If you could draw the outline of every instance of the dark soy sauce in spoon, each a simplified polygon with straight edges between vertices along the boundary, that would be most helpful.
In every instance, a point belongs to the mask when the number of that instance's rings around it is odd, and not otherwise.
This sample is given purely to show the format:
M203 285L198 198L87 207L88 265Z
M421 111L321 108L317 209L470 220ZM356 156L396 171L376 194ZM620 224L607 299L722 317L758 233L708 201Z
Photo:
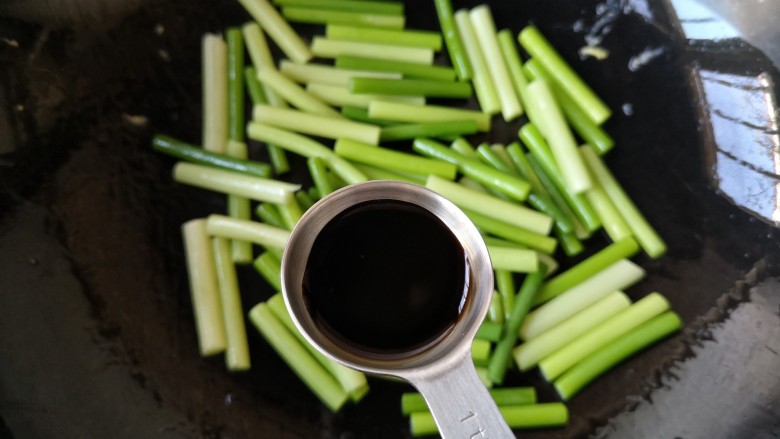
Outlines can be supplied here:
M457 320L466 301L468 286L468 270L465 253L459 241L442 221L425 209L410 203L394 200L378 200L358 204L339 214L324 227L315 240L307 261L303 284L304 297L315 323L336 342L371 353L387 354L409 352L425 346L445 334Z

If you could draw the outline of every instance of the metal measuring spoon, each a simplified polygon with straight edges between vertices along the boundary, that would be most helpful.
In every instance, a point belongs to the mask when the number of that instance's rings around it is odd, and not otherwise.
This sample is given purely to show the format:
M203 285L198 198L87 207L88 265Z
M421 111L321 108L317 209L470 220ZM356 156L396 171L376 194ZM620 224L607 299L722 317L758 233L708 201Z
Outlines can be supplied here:
M349 186L333 193L310 208L303 216L291 234L282 261L282 284L284 297L294 322L308 341L325 355L352 368L368 373L398 377L411 383L420 392L427 402L442 436L446 438L515 438L476 372L471 359L471 342L489 307L493 288L493 275L487 249L477 229L455 205L432 191L416 185L392 181L372 181ZM360 204L378 200L392 200L410 203L425 209L440 219L458 240L466 256L466 266L469 271L466 299L459 317L445 334L423 347L404 352L383 355L358 349L331 336L315 322L308 309L303 286L307 263L316 238L326 225L347 209Z

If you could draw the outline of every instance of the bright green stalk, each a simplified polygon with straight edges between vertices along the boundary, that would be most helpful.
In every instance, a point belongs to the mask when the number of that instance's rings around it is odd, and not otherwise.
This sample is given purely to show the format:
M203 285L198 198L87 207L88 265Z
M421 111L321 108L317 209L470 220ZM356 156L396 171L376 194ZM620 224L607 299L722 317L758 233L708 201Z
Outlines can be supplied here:
M312 51L316 56L324 58L335 58L339 56L354 56L393 61L411 62L421 64L429 65L433 63L433 53L432 49L383 44L336 40L315 36L312 42Z
M426 179L426 175L408 173L404 173L396 171L391 171L386 169L360 163L354 165L369 178L372 180L393 180L406 182L420 185L424 185Z
M226 368L230 371L244 371L249 369L251 365L243 312L236 271L231 254L232 250L229 242L222 238L212 238L216 271L219 289L219 293L227 343L225 353Z
M338 139L334 148L336 154L346 159L357 162L390 169L421 174L435 175L450 180L454 179L457 173L457 166L450 163L430 159L407 153L365 144L347 139Z
M303 191L297 191L295 194L296 201L300 207L304 212L310 208L315 202L315 198L312 197L309 192ZM316 186L309 189L316 189Z
M275 144L289 151L308 158L313 157L321 157L327 162L329 167L346 181L351 184L366 181L367 177L347 161L339 157L329 148L322 144L302 135L267 125L254 122L250 122L248 126L248 137L254 140L262 141Z
M477 125L475 121L471 120L458 121L432 122L417 124L400 124L381 128L380 139L381 142L387 142L405 140L410 140L423 137L432 137L434 138L441 137L476 134L477 130Z
M309 352L337 381L340 385L350 396L353 401L357 402L368 392L369 388L365 375L362 373L344 366L326 357L310 344L300 332L293 321L285 304L284 299L280 292L270 297L266 303L274 315L296 338Z
M631 229L597 180L592 175L593 185L584 195L598 216L606 233L613 242L632 236Z
M260 223L251 221L240 220L222 215L212 214L207 217L207 230L210 235L249 241L262 246L273 248L283 249L289 237L290 232L286 230Z
M550 74L563 91L569 95L588 115L591 120L597 124L601 124L611 115L611 111L563 59L535 26L528 26L520 32L518 38L519 42L533 58L537 59Z
M657 293L651 293L629 307L581 335L566 346L540 361L539 368L546 380L553 381L566 371L598 350L632 329L669 309L669 303L664 297Z
M564 321L538 336L523 343L513 350L513 357L520 370L524 372L535 366L543 359L562 348L579 336L597 325L630 306L631 301L622 291L615 291L591 305L583 309Z
M273 313L265 303L261 303L250 309L249 318L264 338L298 376L317 396L331 411L336 412L347 400L349 396L335 379L306 349Z
M256 177L266 178L271 175L271 170L268 164L256 161L239 159L222 154L211 152L164 135L156 135L152 141L152 145L155 150L180 159L197 164L210 166L212 167Z
M581 283L571 288L530 313L521 327L520 336L525 340L530 340L538 336L581 310L585 307L618 290L623 290L639 281L645 276L645 272L642 268L628 260L624 259L613 264Z
M404 13L404 6L402 2L392 1L377 2L353 0L272 0L276 5L284 7L287 6L294 6L305 7L315 9L322 9L348 11L370 13L394 15L400 15Z
M480 131L486 132L490 130L491 121L489 115L481 112L465 109L431 105L414 105L395 102L381 101L373 101L369 106L369 116L373 118L413 123L451 121L470 119L476 121Z
M272 253L268 251L265 251L253 261L253 265L257 271L263 278L273 289L275 291L281 291L282 286L281 283L281 263L277 257Z
M350 92L347 87L315 83L309 83L306 87L307 92L319 99L331 105L340 107L349 106L367 109L373 101L378 100L403 103L408 105L421 106L425 104L425 98L421 96L398 96L378 95L358 94Z
M612 202L628 224L635 238L650 257L657 259L665 253L667 248L665 243L642 214L603 162L589 146L584 146L580 150L593 174Z
M258 80L265 85L269 87L275 92L294 106L303 111L338 118L342 116L335 110L313 96L291 80L276 70L271 68L261 68L258 72Z
M543 80L534 80L528 85L527 90L529 101L537 109L536 116L543 121L539 125L545 127L544 133L556 164L568 188L575 193L581 193L591 188L591 180L582 158L577 152L577 145L571 132L549 88Z
M614 141L609 134L598 125L591 121L585 112L565 93L561 91L559 86L551 79L549 75L536 60L532 59L526 62L523 67L523 72L527 72L529 79L541 79L545 80L552 90L561 109L572 127L585 142L594 146L598 153L602 155L611 149L614 145Z
M232 217L239 219L247 220L251 220L251 207L250 200L246 197L230 194L227 201L228 207L228 214ZM251 262L252 258L252 248L251 243L243 241L232 241L233 261L237 264L247 264ZM226 154L239 159L247 159L247 145L241 141L229 140L226 149Z
M284 223L287 230L292 230L303 215L303 211L297 201L297 198L293 196L285 202L277 205L279 213Z
M460 207L507 223L545 236L551 228L552 220L548 217L535 211L516 204L498 199L490 195L473 190L431 174L426 183L426 187L437 192Z
M499 407L499 410L511 429L527 429L553 427L566 425L569 417L568 410L563 403L541 403L535 404ZM432 415L428 412L417 412L410 415L410 430L413 437L421 436L437 434L438 430Z
M551 237L529 231L524 229L473 211L465 208L464 212L477 227L485 232L542 252L548 254L552 254L556 247L556 240Z
M459 137L452 142L450 148L456 152L468 158L474 159L478 158L476 151L469 141L462 137Z
M498 342L501 338L503 329L503 325L499 323L489 321L485 320L480 326L475 336L476 339L485 340L492 342Z
M621 362L649 346L677 331L681 327L682 323L679 316L672 311L668 311L652 319L633 329L592 354L574 366L555 381L554 386L564 400L569 400L586 385Z
M420 79L394 79L359 77L353 77L349 80L348 88L352 93L363 94L390 95L435 97L444 98L467 98L471 96L472 90L470 84L463 82Z
M442 46L442 39L439 33L431 31L403 29L403 30L372 28L332 24L326 27L326 37L336 40L341 40L356 41L414 47L427 48L438 52Z
M530 184L516 176L502 172L478 160L470 159L462 155L440 143L429 139L420 138L413 141L413 150L423 155L458 165L461 173L487 187L492 188L520 202L526 199L530 190ZM545 234L549 232L539 232Z
M244 70L244 82L253 105L267 103L268 101L265 91L261 83L257 79L257 74L255 68L251 66L247 66Z
M564 250L564 254L569 257L573 257L578 255L584 251L584 245L576 235L574 232L562 232L556 229L554 233L557 240L560 245L560 248Z
M508 166L511 171L517 175L522 176L514 165L507 151L507 146L499 143L495 143L490 146L490 150L497 156L498 156L505 165ZM519 143L515 141L514 143Z
M584 281L618 261L624 259L634 256L639 251L639 246L633 238L629 237L613 243L564 272L548 280L543 286L535 305L545 302Z
M459 33L455 22L453 8L451 0L434 0L434 2L441 31L446 46L448 51L450 62L455 68L457 75L460 80L468 80L472 78L472 65L465 52L463 45L462 37Z
M256 105L253 110L253 120L259 122L294 131L315 136L333 139L346 138L375 145L379 143L380 128L376 126L344 119L335 119L331 117L290 109L273 107L266 105Z
M491 298L491 302L488 314L488 320L492 322L501 323L505 322L505 314L503 309L501 297L495 290Z
M518 248L514 248L487 245L493 268L496 270L506 270L519 273L530 273L539 270L539 262L537 252L533 250Z
M485 144L483 144L477 147L476 152L479 158L484 162L492 166L502 172L519 176L519 173L497 153L489 146Z
M489 393L498 407L511 406L531 404L535 404L537 400L536 391L533 387L509 387L505 388L490 389ZM403 415L409 415L413 413L429 411L428 406L421 394L414 392L408 392L401 395L401 411Z
M506 371L511 359L512 350L517 340L518 336L519 330L532 305L534 299L545 276L546 270L543 268L535 272L528 274L525 278L505 321L503 337L497 344L488 366L488 370L491 381L497 384L503 384Z
M315 185L323 197L329 194L334 190L327 175L328 171L322 158L316 157L311 157L307 161L309 172Z
M383 60L367 57L345 56L339 56L335 58L335 67L345 69L352 69L364 71L391 72L399 73L408 78L414 78L431 79L447 81L455 80L456 76L455 70L446 66L430 65L401 61Z
M289 59L301 63L307 63L313 56L305 42L301 38L292 28L289 24L267 0L239 0L249 13L269 35L272 40L276 43ZM261 68L257 64L256 68Z
M482 112L491 115L498 113L501 109L501 102L492 80L486 60L481 49L467 10L461 9L455 13L455 22L463 43L463 47L472 67L472 81L477 98Z
M189 184L194 186L219 192L242 196L258 201L264 201L276 203L283 202L292 196L292 192L298 189L299 185L268 179L247 176L228 171L187 163L180 162L175 165L173 171L174 180L181 183Z
M492 347L490 342L486 340L478 339L474 339L472 343L471 352L471 357L473 362L475 366L479 367L483 367L487 365L489 361L491 349Z
M300 64L292 62L288 60L282 60L280 64L280 72L292 80L301 83L320 83L332 85L337 85L346 87L352 77L374 77L392 79L401 79L402 75L399 73L394 73L370 71L350 70L335 67L330 65L310 63L306 64Z
M515 290L515 286L513 273L508 270L495 270L495 276L494 276L496 287L502 299L502 304L507 317L508 317L514 306Z
M282 15L288 20L294 22L313 24L326 24L324 25L337 24L394 29L403 29L405 25L405 18L403 15L391 14L385 14L319 9L311 7L305 7L287 6L282 9ZM316 56L320 56L314 48L312 46L312 51Z
M280 228L284 228L285 226L284 222L279 214L278 209L275 204L267 203L260 203L257 207L255 212L262 222L274 227ZM296 194L299 192L301 191L297 191Z
M227 347L227 340L220 299L212 245L206 230L206 221L202 219L195 219L182 224L182 232L189 279L191 298L194 314L200 352L201 356L210 356L223 352Z
M342 106L341 111L342 115L357 122L367 123L383 127L388 127L400 124L397 122L374 119L369 117L367 109L349 106Z
M226 35L227 46L228 90L228 138L232 140L243 142L244 138L245 121L244 114L244 85L243 81L244 57L244 47L242 34L240 29L236 27L227 28Z
M528 84L527 79L524 74L522 68L523 66L517 48L510 30L505 29L497 33L497 39L500 51L509 73L515 91L521 102L521 105L527 105L527 99L526 88Z
M488 71L501 104L502 115L505 121L512 121L523 113L523 109L519 101L512 82L510 78L508 69L501 52L496 35L496 29L490 7L485 4L472 8L469 15L472 25L480 47L486 59L491 61Z
M222 153L225 149L228 138L228 83L227 46L221 36L213 34L204 34L202 41L202 73L203 77L202 86L203 137L202 141L204 149L211 152Z
M479 379L488 390L492 389L492 384L487 376L487 369L484 367L475 367L475 370Z

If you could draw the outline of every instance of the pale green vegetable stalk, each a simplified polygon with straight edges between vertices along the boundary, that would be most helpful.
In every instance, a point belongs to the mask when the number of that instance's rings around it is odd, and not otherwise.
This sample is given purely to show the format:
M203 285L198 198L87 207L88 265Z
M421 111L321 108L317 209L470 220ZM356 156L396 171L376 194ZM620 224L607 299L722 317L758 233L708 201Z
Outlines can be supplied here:
M303 111L307 112L335 118L342 118L340 113L309 93L294 82L273 68L258 68L258 79L262 84L266 85L292 105Z
M501 111L501 103L491 78L488 66L481 50L467 10L461 9L454 14L454 19L457 30L462 40L462 45L472 69L472 83L482 112L489 114L495 114Z
M522 105L526 103L528 99L526 92L528 82L523 72L523 65L511 32L508 28L497 32L497 39L501 54L509 72L510 78Z
M203 115L203 146L206 150L219 153L224 153L228 139L228 82L227 47L225 42L221 36L213 34L204 34L202 41L202 71L203 103L202 107Z
M567 370L599 349L634 328L669 309L669 303L660 293L651 293L629 307L581 335L570 343L542 360L539 364L540 370L547 381L554 380Z
M228 211L231 217L247 220L251 219L251 204L249 199L245 197L233 195L228 195ZM233 261L238 264L246 264L252 261L252 250L251 243L243 241L232 241ZM246 143L240 141L230 140L227 145L226 154L232 157L242 159L247 159L247 147Z
M529 249L505 247L488 245L488 250L493 268L496 270L507 270L511 272L522 273L529 273L537 271L539 266L539 261L537 252Z
M619 290L623 290L642 279L645 275L645 270L628 260L624 259L613 264L587 280L573 287L532 312L528 315L521 328L520 335L524 340L533 339L593 303L613 292Z
M296 197L293 196L284 202L277 205L280 216L285 225L287 230L292 230L303 215L303 211L298 202Z
M250 309L249 318L256 328L272 347L295 373L330 410L334 412L338 411L349 398L347 393L336 380L306 349L272 312L266 303L261 303Z
M533 404L499 407L499 410L511 429L523 429L553 427L566 425L569 417L568 410L563 403L541 403L539 404ZM410 429L413 436L433 435L438 432L433 416L428 412L411 413L410 420Z
M338 40L360 41L365 42L389 44L404 46L427 48L438 52L442 47L442 36L438 32L430 31L405 29L401 30L376 28L331 24L326 27L326 36L331 39Z
M379 167L411 173L436 175L449 180L454 179L457 173L457 166L450 163L430 159L407 153L365 144L342 138L336 141L334 149L336 154L349 160Z
M626 238L631 237L632 233L629 226L621 214L601 186L600 182L596 180L592 172L590 172L592 183L591 188L584 193L585 197L593 208L599 218L604 230L612 241L616 242Z
M346 138L374 145L378 144L381 130L378 126L341 119L335 119L331 117L290 109L278 108L266 105L255 105L253 111L253 120L278 127L315 136L333 139Z
M256 269L267 283L272 287L274 291L281 291L281 263L275 255L269 251L265 251L256 258L253 264Z
M236 272L232 257L230 243L224 238L212 238L218 284L227 344L225 352L226 367L230 371L244 371L249 369L251 365L243 311Z
M471 357L473 362L475 366L480 367L485 367L489 362L490 355L491 351L491 344L489 341L480 339L474 339L472 342L471 353Z
M341 107L354 107L364 109L368 109L372 101L378 100L403 103L410 105L419 106L424 105L426 101L425 97L421 96L395 96L364 94L353 93L345 86L316 83L308 83L306 87L306 91L322 101L334 106Z
M293 63L288 60L282 60L280 64L280 72L292 80L301 83L319 83L346 87L352 77L370 77L392 79L401 79L402 73L352 70L337 68L331 65L310 63L306 64Z
M174 166L173 175L175 181L214 191L246 197L258 201L263 201L275 203L282 203L289 199L294 191L299 189L300 185L274 180L248 176L232 172L194 164L180 162Z
M316 24L340 24L372 27L394 29L403 29L405 25L405 16L401 14L388 14L345 11L321 9L309 7L301 7L287 6L282 9L282 13L284 17L291 21L303 23Z
M468 119L477 121L477 127L480 131L485 132L490 131L491 123L490 115L480 112L472 110L433 105L415 105L383 100L378 100L370 103L368 109L370 118L413 123L432 122L462 120Z
M239 1L268 34L271 38L285 54L290 59L296 62L305 63L309 61L313 56L307 45L289 24L267 0L239 0Z
M323 58L335 58L341 56L352 56L373 58L382 60L410 62L429 65L433 63L434 52L430 49L395 45L350 41L337 40L316 36L312 40L311 49L316 56Z
M225 351L227 342L214 261L213 251L209 237L206 230L206 222L203 218L186 222L182 226L182 232L189 279L191 297L201 356L211 356Z
M279 249L283 249L289 237L289 231L257 222L235 219L227 216L216 214L210 214L207 219L207 231L211 235L234 239L246 240L262 246Z
M559 324L538 336L519 345L513 351L513 357L520 370L524 372L537 365L541 360L569 343L580 335L624 309L630 307L631 301L623 292L615 291L593 304L583 309Z

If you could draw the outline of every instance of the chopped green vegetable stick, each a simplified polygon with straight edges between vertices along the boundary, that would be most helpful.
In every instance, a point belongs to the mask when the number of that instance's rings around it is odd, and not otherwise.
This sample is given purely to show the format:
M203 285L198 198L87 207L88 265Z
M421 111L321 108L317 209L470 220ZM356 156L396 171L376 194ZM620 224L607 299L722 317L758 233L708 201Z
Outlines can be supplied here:
M565 239L569 241L566 245L578 247L580 231L584 231L584 228L565 197L553 180L542 168L534 156L526 156L532 175L535 175L550 199L563 215L559 220L567 219L572 229L567 230L557 222L555 227L556 235L561 242ZM585 212L589 211L582 205L581 216L585 217ZM572 197L573 205L577 197ZM567 249L567 253L570 257L572 255ZM595 225L594 221L590 222Z
M318 189L321 195L325 196L329 194L334 190L328 177L328 173L323 159L319 157L314 157L307 159L307 163L310 175L315 185Z
M220 153L224 151L228 138L228 85L227 46L221 36L213 34L205 34L202 39L202 74L203 78L202 85L203 137L202 142L205 150Z
M486 60L490 60L490 66L488 70L501 105L502 115L505 121L513 120L522 114L523 110L516 93L498 43L496 35L497 32L490 7L485 3L472 9L469 15L477 40Z
M280 72L292 80L301 83L308 83L312 82L333 85L347 86L351 77L374 77L392 79L402 79L402 73L350 70L335 67L331 65L310 63L306 64L295 63L288 60L282 60L280 64Z
M464 156L468 158L474 159L478 158L475 148L463 137L459 137L451 143L451 149Z
M249 369L251 365L243 312L236 271L231 254L231 247L228 240L216 237L212 239L216 271L219 289L219 293L226 338L226 344L225 356L226 366L229 371L244 371Z
M514 306L515 286L513 274L510 270L495 270L495 275L494 277L497 289L502 299L502 304L507 318Z
M554 386L564 400L569 400L586 385L624 360L653 344L679 330L682 324L679 316L672 311L668 311L648 321L626 333L578 363L555 381Z
M540 294L535 303L536 306L552 298L586 280L619 260L632 257L638 252L639 246L633 238L629 237L613 243L564 272L548 280L542 287Z
M378 147L342 138L336 141L334 149L336 154L346 159L379 167L421 174L435 175L450 180L454 179L457 173L457 166L452 164L390 149Z
M347 87L315 83L308 83L306 89L310 94L331 105L340 107L349 106L367 109L373 101L378 100L403 103L416 106L420 106L425 104L425 98L421 96L399 96L379 95L357 94L350 92Z
M288 58L296 62L303 63L308 62L313 56L305 42L301 38L292 28L289 24L267 0L239 0L249 13L269 35L271 39L275 42ZM261 68L259 64L255 64L255 68Z
M512 272L525 273L530 273L538 270L539 266L539 262L537 252L533 250L527 249L494 246L488 245L488 250L494 270L507 270Z
M288 20L294 22L314 24L337 24L372 27L394 29L403 29L405 25L405 16L397 14L382 14L359 12L329 10L320 8L287 6L282 9L282 15ZM312 52L317 56L321 56L315 52L317 51L312 48Z
M460 80L468 80L472 78L473 71L472 66L466 54L463 46L463 42L457 28L454 18L454 12L451 0L434 0L434 2L441 31L448 53L450 62L454 67Z
M484 367L475 367L475 371L476 371L478 377L485 387L489 390L492 388L492 384L489 380L487 376L487 369Z
M486 59L485 59L467 10L461 9L455 13L455 23L461 38L464 50L472 67L472 81L477 99L481 108L482 112L491 115L498 113L501 109L501 103L491 77Z
M585 308L559 324L535 338L527 341L516 347L513 351L513 357L520 370L524 372L537 365L541 360L570 343L574 339L624 309L630 307L631 301L622 291L616 291Z
M503 326L499 323L489 321L485 320L480 326L475 336L476 339L485 340L492 342L496 342L500 340L502 334Z
M567 424L569 416L567 407L562 403L541 403L523 405L498 407L500 412L511 429L529 429L562 426ZM410 427L411 435L415 437L429 435L434 435L438 433L438 429L432 415L428 412L416 412L410 414Z
M285 326L275 316L266 303L261 303L249 310L249 318L260 333L296 374L317 396L331 411L336 412L346 402L349 397L347 393L327 370L320 364L316 360Z
M374 13L380 14L401 15L404 11L404 6L402 2L392 1L386 1L378 2L354 0L272 0L277 6L298 6L335 10Z
M277 257L272 253L268 251L265 251L253 261L253 265L257 271L270 286L276 291L281 291L281 263Z
M346 181L351 184L366 181L367 177L347 161L339 157L329 148L322 144L302 135L267 125L254 122L250 122L247 130L248 137L254 140L273 143L287 150L306 157L321 157L327 162L329 167Z
M440 143L430 139L418 138L413 143L413 150L423 155L458 165L459 170L465 175L490 189L494 189L510 197L515 200L522 201L526 199L530 190L530 185L525 181L514 175L507 174L477 160L470 159L462 155ZM549 232L539 232L545 234Z
M349 106L342 106L341 111L342 115L354 121L372 124L382 127L392 126L400 124L398 122L381 120L373 119L368 116L368 112L366 108L362 108Z
M402 181L420 185L424 185L425 181L427 177L424 175L389 170L373 166L360 163L356 163L355 166L372 180L389 180Z
M491 349L491 344L489 341L480 339L474 339L472 343L471 353L471 357L473 361L475 366L480 367L488 366L487 365L489 361Z
M521 105L526 104L527 100L526 88L528 84L523 71L523 65L511 32L508 28L498 32L496 37L502 57L507 67L511 81L515 91L521 102Z
M584 245L576 235L574 232L563 232L556 229L554 233L558 243L563 250L565 255L569 257L573 257L578 255L584 251Z
M523 67L523 71L527 72L529 79L541 79L545 80L552 90L561 109L572 127L584 141L594 146L598 153L602 155L611 149L614 145L614 140L598 125L591 121L578 105L566 93L562 92L558 86L540 64L536 60L532 59L526 62Z
M632 235L630 228L623 217L603 189L598 181L592 175L593 185L584 195L593 208L599 218L606 233L613 242L623 239Z
M479 158L484 162L505 173L519 176L520 174L515 170L511 164L506 162L492 147L485 144L480 144L476 151Z
M286 155L285 150L273 144L266 144L267 149L270 160L275 173L278 175L283 174L289 171L290 169L289 163Z
M326 37L336 40L356 41L414 47L427 48L438 52L442 46L442 39L440 34L432 31L402 29L404 30L385 29L331 24L326 27Z
M642 214L603 162L596 154L591 147L585 146L580 149L589 167L595 175L597 180L617 209L621 213L631 229L635 238L650 257L657 259L665 253L667 248L665 243Z
M463 135L468 135L477 133L477 125L475 121L471 120L456 121L432 122L416 124L402 124L381 128L380 141L385 142L404 140L409 140L422 137L439 137Z
M222 154L211 152L164 135L156 135L152 140L152 145L155 150L186 161L199 164L256 177L266 178L271 175L271 170L269 165L265 163L249 160L243 160L235 158Z
M543 80L534 80L527 87L528 98L538 110L537 115L539 119L544 121L541 125L547 129L543 133L547 139L550 150L568 188L575 193L582 193L591 187L591 180L581 156L577 152L577 145L571 132L549 88Z
M207 219L207 232L211 235L234 239L246 240L265 247L283 249L289 237L290 231L257 222L241 220L218 214L210 214Z
M508 154L507 150L507 146L502 144L497 143L490 146L491 151L497 155L511 170L511 172L521 175L515 166ZM516 141L512 143L517 143Z
M488 319L492 322L503 323L505 319L505 316L500 295L495 291L491 299L491 302L488 314Z
M255 212L262 222L274 227L280 228L284 228L285 225L278 211L278 208L274 204L268 203L260 203L257 207ZM301 191L297 191L296 194L300 192Z
M242 30L246 47L252 62L256 70L265 69L276 69L276 64L264 34L258 23L253 21L246 24L242 27ZM284 107L288 106L286 101L269 87L266 85L261 85L264 91L267 99L267 103L275 106Z
M326 58L334 58L340 56L354 56L385 60L409 62L428 65L433 64L433 51L430 49L395 45L336 40L315 36L312 41L311 47L314 54L319 57Z
M472 90L470 84L463 82L420 79L395 79L360 77L353 77L349 80L348 88L352 93L363 94L390 95L435 97L444 98L467 98L471 96Z
M572 210L577 218L585 227L590 232L597 230L601 225L599 220L592 208L583 195L575 193L573 189L569 187L560 171L547 143L539 131L537 127L530 123L528 123L519 130L519 137L528 148L532 155L529 160L533 158L537 161L542 171L534 169L538 177L542 173L548 176L559 192L565 199L567 204Z
M298 191L295 193L295 197L300 207L304 212L310 208L315 202L315 198L314 200L307 191ZM311 188L316 189L315 186Z
M195 219L182 224L182 232L189 279L192 304L199 344L200 354L204 356L210 356L223 352L227 347L227 340L218 287L212 246L206 230L206 221L202 219Z
M345 391L349 394L353 401L359 401L369 390L367 381L365 375L360 372L346 367L326 357L306 340L294 323L285 304L284 299L281 293L277 293L267 300L267 305L277 319L282 323L323 367L331 373Z
M214 191L243 196L258 201L264 201L278 203L283 202L292 196L292 192L298 189L300 185L274 180L248 176L232 172L194 164L179 162L174 166L173 173L175 181Z
M494 197L465 187L456 183L451 182L432 174L426 181L426 187L437 192L460 207L507 223L543 235L549 233L553 221L547 216L517 204L501 200Z
M371 102L368 108L370 117L380 119L414 123L433 122L472 119L476 121L480 131L486 132L490 130L491 120L489 115L481 112L465 109L431 105L414 105L382 100Z
M465 187L469 188L482 193L489 193L486 188L479 183L469 178L464 176L459 179L458 182Z
M433 79L447 81L455 80L456 76L455 70L447 66L429 65L403 61L381 60L377 58L349 56L337 56L334 63L335 67L345 69L353 69L363 71L394 72L400 73L407 78L418 78Z
M259 122L294 131L319 137L334 139L343 137L370 144L378 145L380 134L380 128L376 126L344 119L333 119L332 117L309 113L292 109L274 107L266 105L255 105L253 111L253 120Z
M497 344L488 366L489 378L496 384L503 384L506 371L511 359L512 350L517 341L519 330L524 319L530 310L534 299L546 274L545 268L541 267L538 271L528 274L525 278L511 309L507 314L504 326L504 330L502 338Z
M552 381L576 364L607 344L634 328L669 309L669 302L661 295L657 293L652 293L586 332L559 350L540 361L539 368L546 380Z
M297 198L294 196L285 202L277 205L280 215L285 225L287 230L292 230L303 215L303 211L297 201Z
M232 217L244 220L251 220L251 204L249 198L228 194L228 214ZM247 264L251 262L253 256L251 243L245 241L235 240L231 242L233 254L233 261L237 264Z
M551 237L536 233L527 230L473 211L468 209L463 209L471 221L479 228L485 232L545 253L552 254L556 247L556 240Z
M489 389L489 393L498 407L519 405L532 404L537 402L536 390L532 387L508 387L506 388ZM421 394L414 392L409 392L401 394L401 411L403 415L409 415L416 412L424 412L429 411L428 406Z
M257 79L257 74L255 68L251 66L247 66L244 70L244 81L251 100L253 105L267 103L268 101L265 91L261 83Z
M258 80L269 87L278 94L294 106L303 111L338 118L342 118L338 112L307 92L298 85L276 70L271 68L261 68L258 72Z
M250 93L254 105L271 103L272 101L276 107L285 107L288 105L283 101L270 89L267 90L258 80L256 70L252 67L245 68L245 81L250 91ZM289 164L284 150L275 145L267 144L266 146L273 169L277 175L282 174L289 171ZM269 100L269 95L273 98ZM259 34L259 27L257 31Z
M641 280L645 275L645 271L637 265L626 259L622 259L539 307L528 315L521 328L520 335L524 340L531 340L593 303L615 291L623 290Z
M243 81L244 57L244 47L242 34L240 29L236 27L229 27L226 32L227 49L228 107L228 138L232 140L243 142L244 138L245 121L244 114L244 85Z
M569 95L588 115L591 120L597 124L601 124L610 117L611 111L603 102L572 69L557 52L535 26L528 26L520 32L518 38L519 42L531 56L539 61L565 93Z

